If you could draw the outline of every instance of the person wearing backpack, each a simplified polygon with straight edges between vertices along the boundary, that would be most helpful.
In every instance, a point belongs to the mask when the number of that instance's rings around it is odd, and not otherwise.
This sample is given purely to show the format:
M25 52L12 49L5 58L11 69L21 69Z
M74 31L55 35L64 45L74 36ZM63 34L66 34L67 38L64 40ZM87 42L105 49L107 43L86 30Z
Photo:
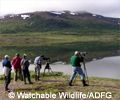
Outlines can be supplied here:
M88 86L88 84L86 84L85 77L85 75L81 67L81 64L79 63L83 62L83 60L84 58L79 56L80 54L80 52L79 51L75 51L74 55L71 57L70 62L72 66L73 72L69 82L69 86L72 86L72 82L76 76L77 73L80 75L82 83L83 83L83 86Z
M30 63L28 59L27 60L27 56L28 55L24 54L22 59L21 62L21 66L23 78L24 83L26 84L26 78L28 78L29 84L32 84L30 77L29 67Z
M5 83L4 87L5 85L5 91L8 91L9 92L8 84L9 86L11 79L11 70L12 66L10 60L9 61L9 56L7 55L5 55L3 60L2 63L3 68L4 72L4 77Z

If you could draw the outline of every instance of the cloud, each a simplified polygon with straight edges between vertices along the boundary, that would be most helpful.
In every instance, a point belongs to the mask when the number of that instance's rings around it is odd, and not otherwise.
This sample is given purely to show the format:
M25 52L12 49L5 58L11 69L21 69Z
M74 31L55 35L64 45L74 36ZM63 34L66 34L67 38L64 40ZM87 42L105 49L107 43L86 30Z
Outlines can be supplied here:
M63 10L80 11L86 11L94 13L103 15L105 16L120 17L120 1L118 0L0 0L0 14L13 13L19 13L35 11L58 10Z

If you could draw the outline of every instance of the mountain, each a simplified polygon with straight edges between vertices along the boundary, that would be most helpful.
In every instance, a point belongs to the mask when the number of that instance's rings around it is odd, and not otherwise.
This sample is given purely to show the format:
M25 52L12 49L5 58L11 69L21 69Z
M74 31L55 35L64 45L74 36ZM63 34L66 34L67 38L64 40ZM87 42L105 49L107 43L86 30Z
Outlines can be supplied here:
M0 33L9 33L26 32L35 32L52 31L68 31L81 32L85 33L92 32L101 32L118 31L119 24L118 23L120 19L118 18L113 18L105 17L100 15L94 14L87 12L79 12L61 11L47 11L45 12L34 12L30 13L14 14L10 14L3 17L0 17Z

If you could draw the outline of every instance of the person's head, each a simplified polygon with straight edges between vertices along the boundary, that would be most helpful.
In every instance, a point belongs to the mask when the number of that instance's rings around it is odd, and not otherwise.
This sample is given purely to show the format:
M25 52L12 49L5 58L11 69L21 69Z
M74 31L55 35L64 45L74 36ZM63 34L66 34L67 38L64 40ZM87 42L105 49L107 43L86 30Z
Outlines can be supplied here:
M79 55L79 51L75 51L74 54L74 55L78 56Z
M19 57L21 55L18 53L16 53L16 56Z
M9 59L9 56L7 55L4 56L5 59Z
M44 58L44 55L39 56L43 58Z
M27 54L23 54L23 58L26 58L27 56Z

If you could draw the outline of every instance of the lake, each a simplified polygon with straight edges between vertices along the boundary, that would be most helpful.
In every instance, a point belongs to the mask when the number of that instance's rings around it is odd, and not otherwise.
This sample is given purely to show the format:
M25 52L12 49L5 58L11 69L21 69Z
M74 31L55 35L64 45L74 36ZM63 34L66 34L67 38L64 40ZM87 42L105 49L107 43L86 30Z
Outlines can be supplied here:
M115 56L113 57L105 57L105 58L93 61L87 62L86 65L88 76L101 77L109 78L120 79L120 56ZM63 62L57 62L55 63L54 63L50 65L53 71L59 71L64 73L70 75L72 71L71 65L62 63ZM31 63L30 70L34 70L34 65L32 64ZM0 74L3 74L2 66L0 66ZM44 66L43 64L42 72L43 72Z

